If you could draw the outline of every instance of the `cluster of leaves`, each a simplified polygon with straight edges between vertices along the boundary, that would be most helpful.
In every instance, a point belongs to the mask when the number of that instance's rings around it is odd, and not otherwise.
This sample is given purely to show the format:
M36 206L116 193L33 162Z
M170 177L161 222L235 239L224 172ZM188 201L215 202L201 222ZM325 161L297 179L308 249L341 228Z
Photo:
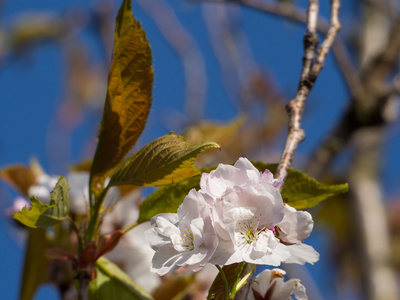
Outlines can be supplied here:
M203 142L190 147L181 136L169 134L154 140L132 155L126 157L136 143L144 129L152 102L153 75L151 50L144 31L139 23L134 19L130 0L124 0L117 16L114 43L113 59L109 75L107 92L102 120L99 132L97 148L90 168L89 199L90 214L87 227L81 235L84 239L80 243L79 255L85 255L89 250L89 246L98 241L100 218L106 193L111 186L131 185L136 186L161 186L141 204L137 223L145 222L158 213L175 212L191 188L199 188L199 184L201 171L211 171L217 167L200 170L193 166L196 157L206 149L220 148L215 142ZM101 256L91 267L97 270L97 276L89 285L89 299L151 299L150 295L145 292L114 264ZM15 213L14 218L30 228L43 228L56 225L67 218L73 222L69 215L69 187L65 178L61 177L51 194L51 201L48 205L31 196L32 207ZM326 198L347 191L347 185L324 185L308 177L300 171L290 170L282 194L284 201L297 209L303 209L315 206ZM28 258L33 253L45 250L48 242L40 243L40 249L33 242L28 244L23 286L29 288L21 295L21 299L30 299L38 285L45 281L33 271L39 269L44 260ZM34 176L29 169L20 166L4 169L0 176L16 186L26 195L28 186L34 183ZM237 274L229 279L230 288L236 289L242 272L237 270L235 266L229 266L229 273ZM210 292L213 299L224 298L216 282ZM31 231L30 240L39 236L42 240L46 241L43 229ZM261 172L267 168L274 172L277 165L254 163ZM105 178L110 178L107 184ZM82 261L79 256L76 261Z

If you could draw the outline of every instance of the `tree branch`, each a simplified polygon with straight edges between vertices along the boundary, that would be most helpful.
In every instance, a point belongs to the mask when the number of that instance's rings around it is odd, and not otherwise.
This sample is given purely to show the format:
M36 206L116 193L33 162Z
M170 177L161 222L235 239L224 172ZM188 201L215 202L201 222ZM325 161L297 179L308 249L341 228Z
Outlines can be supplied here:
M327 55L340 28L338 16L340 0L331 0L331 9L330 26L326 36L318 51L314 62L315 51L318 40L316 33L317 22L318 18L318 0L310 0L307 12L307 31L304 38L304 48L303 67L299 84L295 99L291 100L288 105L289 121L289 131L279 165L275 176L278 178L285 178L299 143L303 141L305 137L304 131L301 127L301 120L305 104L309 94L315 83L316 79L323 67Z

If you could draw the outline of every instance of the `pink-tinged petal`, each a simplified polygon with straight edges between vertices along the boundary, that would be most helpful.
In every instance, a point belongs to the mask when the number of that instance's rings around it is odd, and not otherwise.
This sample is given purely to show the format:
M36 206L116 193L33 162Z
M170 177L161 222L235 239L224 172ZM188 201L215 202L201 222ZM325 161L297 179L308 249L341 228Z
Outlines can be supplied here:
M291 279L284 283L283 275L285 275L285 271L278 269L274 269L272 270L265 270L255 277L252 284L251 289L255 292L249 295L248 300L261 299L254 296L256 295L263 298L267 296L268 300L285 300L292 299L292 296L295 296L297 300L304 300L308 299L306 294L305 289L300 280L296 279Z
M157 250L161 247L171 243L171 241L170 237L164 235L160 235L158 230L155 228L150 228L152 229L148 229L145 233L145 237L148 243L153 250Z
M262 183L250 187L246 189L242 192L240 196L241 206L254 208L254 210L260 217L260 223L268 228L272 228L283 219L284 213L284 205L280 193L273 187L267 183Z
M294 289L293 294L297 300L307 300L308 298L306 294L306 289L302 284L300 280L291 279L295 282L294 287Z
M244 256L245 261L250 263L266 265L278 266L290 256L290 253L282 244L278 243L275 249L270 253L266 253L255 251L251 252L248 256Z
M176 223L177 225L179 220L177 214L173 213L163 213L151 218L150 222L152 225L156 225L158 229L162 232L163 232L168 229L173 225L176 227Z
M186 216L190 219L195 218L198 216L199 212L200 212L207 207L208 207L206 203L203 195L195 190L193 188L185 198L183 202L178 209L177 214L178 212L178 218L181 219Z
M234 167L238 168L240 171L247 175L248 179L247 185L248 184L257 184L260 180L260 173L257 168L255 168L253 164L246 158L241 157L238 160L234 165Z
M256 251L268 253L272 253L276 247L277 247L279 242L274 236L272 232L268 230L268 231L261 234L260 235L258 239L254 244L254 250Z
M293 263L302 264L309 263L313 264L319 260L319 253L311 246L304 244L300 243L294 245L286 246L286 247L290 253L290 257L283 262L288 263Z
M159 274L162 275L182 267L186 270L192 270L196 271L202 269L214 252L218 244L218 238L215 233L209 204L205 202L203 195L192 189L179 208L177 214L161 214L151 219L152 228L146 232L147 239L151 246L156 252L153 261L153 270ZM159 253L165 249L166 253Z
M157 250L153 257L152 262L152 264L150 270L155 273L159 274L161 276L173 271L177 270L180 266L177 265L176 262L180 257L178 253L174 248L169 245L165 245Z
M297 243L301 242L309 236L313 228L313 224L312 216L307 212L303 211L299 211L285 204L284 217L277 225L281 230L279 230L279 238L283 241L287 243Z
M168 213L166 214L160 214L152 218L150 222L152 227L145 232L145 236L150 246L153 250L157 250L158 248L170 243L171 241L171 236L177 235L181 234L179 230L176 226L178 220L177 218L177 214Z
M201 177L200 184L201 190L206 193L213 197L218 198L224 195L228 191L232 189L236 186L240 186L248 180L246 174L242 172L237 168L229 165L219 164L218 168L208 173L203 173Z
M229 240L221 240L220 238L218 246L216 250L209 261L211 263L217 265L229 265L235 263L242 262L243 260L241 255L239 251L236 251L236 249L232 242Z
M202 218L195 218L197 219L193 219L190 224L190 228L193 236L193 243L195 248L197 248L201 246L204 242L203 240L204 226L205 226L204 221L206 221Z

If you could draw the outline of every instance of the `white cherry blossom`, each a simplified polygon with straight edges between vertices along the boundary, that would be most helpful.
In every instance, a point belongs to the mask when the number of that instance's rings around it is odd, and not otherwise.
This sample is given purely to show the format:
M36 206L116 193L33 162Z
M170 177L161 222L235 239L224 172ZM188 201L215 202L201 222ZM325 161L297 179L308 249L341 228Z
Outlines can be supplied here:
M192 189L184 200L177 213L171 213L159 214L151 219L152 228L146 232L146 238L151 246L156 252L153 258L151 270L162 276L181 267L187 270L198 271L203 268L213 254L218 244L218 239L215 233L210 213L210 208L204 199L203 195Z
M308 212L302 211L298 211L292 207L286 204L284 208L284 217L281 222L277 224L276 228L280 241L286 245L291 255L285 262L288 263L294 263L303 264L307 262L310 263L314 263L319 260L319 254L311 246L302 243L310 234L313 228L313 224L312 216Z
M232 190L240 191L242 189L263 182L267 182L277 189L282 183L282 179L273 179L273 174L268 170L261 172L246 158L239 158L237 162L232 167L231 165L219 164L217 168L209 173L204 173L202 174L200 183L201 191L209 195L214 198L219 198Z
M306 262L313 263L319 259L318 253L310 246L300 243L308 237L313 227L313 223L310 213L298 211L288 205L284 204L277 188L283 182L274 179L272 173L268 171L260 172L245 158L241 158L232 166L220 164L217 169L207 174L202 175L200 185L202 193L213 199L208 201L212 207L212 213L215 229L220 239L219 246L210 262L221 265L226 265L243 261L251 263L278 266L283 262L302 263Z
M290 254L285 245L281 244L276 235L275 225L279 223L284 217L284 205L278 191L269 182L261 182L237 192L233 190L215 201L213 214L216 230L222 241L211 261L212 263L223 265L244 261L257 264L266 264L278 266L283 261L289 258Z
M265 270L255 277L252 283L250 292L247 300L258 300L262 299L277 300L291 300L293 295L297 300L304 300L308 299L305 288L302 284L300 280L296 279L292 279L284 282L284 276L286 272L280 269L275 269L271 270Z
M247 158L240 158L233 166L221 164L214 171L202 174L199 191L192 190L179 208L177 214L161 214L152 218L153 228L147 232L147 238L151 246L156 252L153 261L152 271L162 275L182 267L188 270L200 270L207 262L218 265L227 265L244 261L249 263L278 266L283 262L304 264L305 262L314 263L319 259L319 254L311 247L301 242L310 235L313 225L311 215L307 212L298 211L283 202L281 195L277 188L282 184L281 180L274 179L270 171L259 172Z

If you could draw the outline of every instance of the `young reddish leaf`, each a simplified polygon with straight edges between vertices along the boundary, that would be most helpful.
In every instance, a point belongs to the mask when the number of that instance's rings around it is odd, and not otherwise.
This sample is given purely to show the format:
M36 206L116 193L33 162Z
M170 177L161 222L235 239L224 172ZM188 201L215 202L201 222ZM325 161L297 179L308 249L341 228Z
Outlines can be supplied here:
M69 210L69 188L67 180L61 176L52 192L50 193L51 197L50 205L44 204L34 196L31 197L32 207L28 210L25 206L21 211L14 213L13 217L25 225L32 228L41 228L45 227L52 226L63 220L68 216Z
M122 230L117 230L112 233L102 237L98 246L95 257L97 259L101 256L106 254L112 251L118 244L123 235L124 234Z
M21 165L14 165L16 166L11 166L0 170L0 178L2 179L10 185L26 196L28 196L28 191L29 187L35 184L36 180L36 176L32 169L28 167Z
M113 175L110 181L110 185L120 185L129 184L139 186L156 186L176 183L199 174L199 170L193 166L196 156L207 149L214 148L219 148L218 144L211 142L206 142L189 147L181 136L170 134L161 137L151 142L129 158L126 161Z
M130 0L124 0L117 16L114 43L113 59L108 79L108 86L103 116L99 132L99 139L91 171L93 175L101 175L117 165L137 141L144 128L150 110L153 80L152 57L150 47L140 23L134 19Z

